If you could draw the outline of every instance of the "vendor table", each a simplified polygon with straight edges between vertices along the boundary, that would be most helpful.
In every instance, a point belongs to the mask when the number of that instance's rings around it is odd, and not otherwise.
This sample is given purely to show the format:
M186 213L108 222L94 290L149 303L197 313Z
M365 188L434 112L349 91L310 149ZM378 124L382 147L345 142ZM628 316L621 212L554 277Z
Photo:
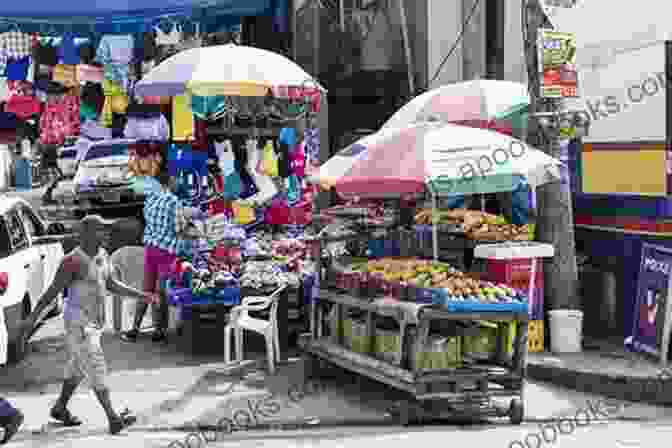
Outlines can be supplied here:
M528 313L485 312L481 313L452 313L433 306L418 307L417 322L410 323L408 314L394 307L379 305L369 301L322 288L319 300L315 301L311 316L315 324L311 326L310 340L304 342L304 350L315 359L327 361L349 370L407 392L417 401L440 400L451 408L450 414L455 415L457 408L470 414L503 416L508 415L514 424L519 424L523 417L523 394L526 365L528 330ZM408 327L416 324L415 352L419 352L429 336L430 322L435 320L492 321L515 321L517 326L512 362L504 361L502 337L498 338L497 360L503 360L496 364L475 364L469 367L441 370L420 370L407 359L404 348L408 346ZM323 305L329 303L336 306L335 320L342 321L345 309L350 308L358 309L366 313L366 337L373 337L375 330L374 315L380 315L394 318L399 323L402 343L398 357L400 364L394 364L374 358L366 354L353 352L344 347L342 334L326 336L323 326L324 318ZM492 397L512 397L508 411L492 407ZM406 425L411 417L413 404L405 401L400 410L400 420Z

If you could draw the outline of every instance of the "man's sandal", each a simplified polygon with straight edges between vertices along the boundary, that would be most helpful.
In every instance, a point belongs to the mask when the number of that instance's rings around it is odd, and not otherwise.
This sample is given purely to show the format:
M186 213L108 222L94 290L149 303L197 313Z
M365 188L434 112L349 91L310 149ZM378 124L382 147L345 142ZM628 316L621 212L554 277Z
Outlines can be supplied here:
M54 419L62 423L67 427L72 427L81 425L82 421L78 418L70 413L69 410L65 409L60 410L53 408L51 411L50 416Z

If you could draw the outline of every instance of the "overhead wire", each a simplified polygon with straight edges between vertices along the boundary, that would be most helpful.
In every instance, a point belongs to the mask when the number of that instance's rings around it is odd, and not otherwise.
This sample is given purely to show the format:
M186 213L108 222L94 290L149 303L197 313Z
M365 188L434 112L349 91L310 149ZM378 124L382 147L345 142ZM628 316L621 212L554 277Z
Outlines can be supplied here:
M434 75L428 83L427 88L437 79L440 74L442 69L445 64L450 58L464 37L467 27L470 23L477 9L480 4L481 0L475 0L475 1L469 14L463 22L461 31L453 45L446 56L443 59Z

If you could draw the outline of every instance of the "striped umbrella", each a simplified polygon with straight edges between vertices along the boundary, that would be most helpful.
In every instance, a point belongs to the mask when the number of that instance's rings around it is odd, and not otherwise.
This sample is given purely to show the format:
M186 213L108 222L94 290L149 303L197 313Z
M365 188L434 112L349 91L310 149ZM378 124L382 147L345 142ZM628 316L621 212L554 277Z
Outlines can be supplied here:
M424 192L427 188L440 195L467 195L514 191L522 180L533 187L559 179L559 161L541 152L512 137L493 131L458 125L434 122L423 122L399 129L385 129L361 139L341 151L330 159L308 178L311 182L319 184L326 189L334 188L342 196L380 198L405 196Z

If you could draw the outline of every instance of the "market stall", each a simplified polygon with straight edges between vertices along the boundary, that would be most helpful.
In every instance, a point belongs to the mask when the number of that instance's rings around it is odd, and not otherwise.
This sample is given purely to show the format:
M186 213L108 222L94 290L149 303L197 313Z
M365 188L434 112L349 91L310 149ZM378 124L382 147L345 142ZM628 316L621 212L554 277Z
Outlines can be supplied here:
M485 272L465 272L439 260L437 230L433 231L433 260L422 260L413 242L389 246L384 242L382 251L369 247L364 260L331 259L328 280L313 303L310 338L303 341L306 351L316 359L330 362L410 393L412 400L402 404L400 417L404 423L431 401L440 400L450 413L509 415L513 423L520 423L523 415L522 399L528 343L536 351L543 348L542 305L534 300L539 258L553 256L552 246L520 241L529 239L529 229L489 221L490 216L462 211L451 214L464 232L464 220L468 220L467 235L493 234L491 240L519 240L512 242L475 247L475 257L487 259ZM345 196L368 198L384 196L400 198L428 194L434 199L433 227L437 228L436 196L479 194L513 190L521 178L532 187L558 179L557 161L509 137L478 129L435 123L421 123L399 130L386 130L363 139L342 151L322 166L312 180ZM326 230L313 240L323 244L350 239L393 240L403 234L414 236L415 231L396 228L400 224L390 212L380 211L364 215L367 227L374 230L335 236ZM459 178L459 167L514 144L526 148L526 160L512 160L477 179ZM494 406L493 398L514 397L506 409ZM336 214L345 215L347 210L340 209Z
M225 45L182 51L151 70L134 88L137 95L180 97L189 112L173 118L173 137L167 156L169 173L178 179L178 191L185 203L202 209L202 215L183 236L185 243L167 286L171 304L180 310L183 346L190 351L206 347L220 353L226 348L221 333L224 326L231 324L230 313L245 304L248 297L272 297L272 292L282 290L267 309L256 310L258 315L277 323L281 358L286 354L289 333L303 331L305 297L313 293L304 286L315 274L315 266L309 259L306 245L297 239L312 220L313 190L305 184L306 173L319 164L319 136L316 131L314 116L318 114L322 89L305 71L281 55L247 46ZM143 170L134 169L136 189L152 188L152 181ZM158 163L153 154L136 154L132 164L149 166ZM224 60L237 62L233 64L220 64ZM217 339L217 344L202 344Z

